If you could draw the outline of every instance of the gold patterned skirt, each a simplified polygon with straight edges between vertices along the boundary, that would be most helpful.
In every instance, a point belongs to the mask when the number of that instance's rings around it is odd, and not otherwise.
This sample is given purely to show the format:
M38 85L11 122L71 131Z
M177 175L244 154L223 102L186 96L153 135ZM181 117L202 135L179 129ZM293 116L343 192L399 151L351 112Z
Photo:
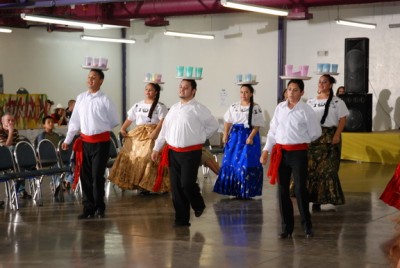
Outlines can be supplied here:
M138 189L150 191L152 192L157 176L158 165L151 160L151 155L154 145L154 140L150 139L149 136L156 127L156 125L140 125L130 131L124 140L124 143L120 151L110 172L109 180L120 187L122 189ZM161 186L158 192L170 192L170 184L169 177L166 175L163 179ZM163 173L168 174L168 171Z

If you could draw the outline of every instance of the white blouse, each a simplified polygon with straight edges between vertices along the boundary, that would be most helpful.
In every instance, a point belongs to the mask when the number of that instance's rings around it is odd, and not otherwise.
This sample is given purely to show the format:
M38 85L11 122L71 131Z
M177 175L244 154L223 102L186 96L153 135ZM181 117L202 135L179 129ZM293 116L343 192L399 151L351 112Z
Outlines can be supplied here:
M249 106L242 106L241 107L240 102L237 102L232 104L224 115L224 120L226 123L239 124L244 124L245 127L249 127L248 122ZM252 126L263 127L265 124L263 113L261 108L258 104L254 103L252 117Z
M163 104L164 103L158 102L153 112L151 120L148 116L150 109L152 104L147 104L142 100L131 107L127 113L127 119L131 121L136 121L136 125L153 124L157 124L165 117L168 112L168 111L167 107Z
M345 103L343 100L335 96L334 96L331 101L329 109L328 114L324 123L322 126L325 127L337 127L339 122L340 118L349 116L349 112ZM325 108L327 100L328 99L320 99L312 98L307 101L307 104L314 110L317 115L317 118L321 121Z

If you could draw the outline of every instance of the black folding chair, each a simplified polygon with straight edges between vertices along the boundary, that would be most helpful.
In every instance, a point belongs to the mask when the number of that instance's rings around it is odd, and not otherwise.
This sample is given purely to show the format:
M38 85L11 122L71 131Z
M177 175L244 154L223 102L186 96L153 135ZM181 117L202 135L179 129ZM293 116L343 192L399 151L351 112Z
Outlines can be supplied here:
M58 152L60 162L60 166L70 168L71 158L73 154L73 147L71 144L68 148L68 150L64 150L62 149L62 145L64 141L64 139L61 139L58 144L57 148L57 152Z
M118 150L116 145L112 138L110 142L109 156L109 159L106 165L106 175L105 173L106 183L105 187L106 191L106 197L108 197L109 193L110 182L108 179L110 171L116 159L118 154Z
M121 147L120 145L121 145L117 137L113 131L110 131L111 140L113 141L115 146L117 149Z
M18 178L22 180L27 178L29 187L33 200L37 200L40 206L42 203L42 197L40 183L40 174L37 172L38 168L38 164L34 148L33 148L32 144L26 141L21 141L16 144L14 151L14 156L16 163L16 168L19 173L25 175Z
M69 170L67 172L65 175L68 176L68 174L72 174L73 177L73 170L72 161L74 156L73 147L73 143L69 146L67 150L63 150L62 147L62 145L64 141L64 139L61 139L58 144L57 149L57 150L59 157L60 163L60 167L62 167Z
M15 174L16 169L12 153L10 149L6 146L0 146L0 182L5 182L5 187L7 200L10 205L12 209L18 210L18 201L16 191L16 187L15 177L12 175Z
M37 148L37 152L39 164L39 169L47 169L52 171L50 186L51 186L52 193L54 196L57 195L59 201L64 201L63 192L63 182L66 172L69 171L69 168L61 166L61 162L58 157L57 151L55 147L51 141L47 139L42 139L38 144ZM57 185L57 176L59 176L59 185ZM58 186L58 196L56 190Z

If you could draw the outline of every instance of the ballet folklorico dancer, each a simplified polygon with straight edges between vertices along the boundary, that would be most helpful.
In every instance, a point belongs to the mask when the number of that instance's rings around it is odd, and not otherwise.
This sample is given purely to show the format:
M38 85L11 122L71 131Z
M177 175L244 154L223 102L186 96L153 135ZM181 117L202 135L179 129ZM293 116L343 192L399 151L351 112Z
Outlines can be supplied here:
M144 91L145 99L133 105L127 113L127 118L123 124L120 131L124 139L123 145L110 172L109 180L123 189L139 189L142 194L153 192L157 176L158 166L155 162L151 161L151 155L154 145L162 126L164 119L168 112L167 107L159 101L161 86L156 82L147 83ZM161 183L156 192L166 193L170 191L170 185L167 171L165 172ZM136 127L128 132L128 127L135 121Z
M224 154L220 171L214 187L213 191L225 195L234 196L241 199L248 199L262 194L263 178L263 168L259 161L261 154L261 145L260 141L259 128L265 125L262 110L260 106L253 101L254 89L251 84L245 84L240 86L240 96L241 100L231 105L224 116L224 126L223 141L225 144Z
M100 89L104 79L104 74L102 70L98 69L91 69L87 79L88 90L78 95L74 109L68 125L68 131L62 147L63 150L67 150L73 140L76 133L80 130L80 136L74 143L75 158L77 167L74 172L75 185L80 176L83 198L83 212L77 219L86 219L95 217L102 218L105 216L105 212L106 206L104 201L105 189L105 178L104 176L107 162L109 158L110 142L111 137L110 132L113 128L117 126L119 121L115 106L109 97L104 94Z
M269 152L271 155L271 159L267 175L271 177L270 183L274 184L278 181L278 201L280 210L281 222L281 232L278 237L282 239L290 238L294 229L294 222L293 205L290 196L289 188L291 176L293 175L297 205L300 213L301 223L307 238L313 236L311 217L309 210L309 205L307 187L307 159L308 144L317 139L321 136L321 127L316 115L312 108L300 100L304 93L304 84L302 80L295 79L288 81L287 92L287 100L279 103L276 108L270 124L270 128L267 136L267 140L260 158L261 164L266 164Z
M167 143L161 158L161 166L168 165L172 191L172 198L175 211L175 226L190 226L190 208L192 208L196 217L200 217L205 209L205 204L197 182L197 176L202 154L202 148L207 139L213 135L218 129L219 124L208 108L201 104L194 98L197 91L197 84L195 80L191 79L183 79L180 84L179 89L179 95L180 101L171 107L165 119L159 135L156 141L152 155L152 161L158 161L164 144Z
M319 79L317 96L308 100L307 103L315 112L322 128L322 133L321 137L310 144L308 152L308 180L309 202L313 202L312 210L315 212L321 211L321 204L341 205L345 203L345 199L338 175L340 160L340 156L341 134L345 126L347 117L349 112L343 100L335 96L332 87L336 81L331 75L324 74Z

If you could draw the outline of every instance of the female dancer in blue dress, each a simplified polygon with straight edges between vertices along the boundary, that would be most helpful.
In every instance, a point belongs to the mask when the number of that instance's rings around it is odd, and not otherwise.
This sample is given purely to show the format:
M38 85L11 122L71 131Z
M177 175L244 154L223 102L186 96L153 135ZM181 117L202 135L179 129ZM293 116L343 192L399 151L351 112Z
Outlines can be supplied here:
M245 199L251 198L262 194L263 176L263 168L259 161L261 154L261 150L259 128L264 125L264 119L261 107L253 101L254 88L249 84L241 85L240 92L241 101L231 105L224 116L224 126L223 141L225 144L224 155L221 168L213 191L222 194Z

